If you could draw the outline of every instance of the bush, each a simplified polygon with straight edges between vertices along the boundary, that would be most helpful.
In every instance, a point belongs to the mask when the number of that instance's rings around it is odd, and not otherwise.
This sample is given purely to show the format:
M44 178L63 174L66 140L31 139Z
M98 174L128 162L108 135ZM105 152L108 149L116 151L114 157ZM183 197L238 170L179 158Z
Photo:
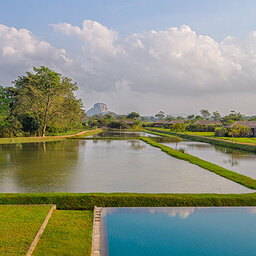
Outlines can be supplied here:
M214 131L215 132L215 136L218 137L224 137L228 135L228 131L227 128L223 127L216 127Z
M128 129L129 127L124 121L120 120L119 121L117 120L113 120L115 121L111 121L109 124L110 129L111 128L118 129Z

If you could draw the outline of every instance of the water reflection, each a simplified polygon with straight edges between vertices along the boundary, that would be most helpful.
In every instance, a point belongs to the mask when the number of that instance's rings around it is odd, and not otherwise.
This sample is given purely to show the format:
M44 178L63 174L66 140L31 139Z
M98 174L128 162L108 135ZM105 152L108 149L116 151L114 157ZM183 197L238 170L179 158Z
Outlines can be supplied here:
M61 186L64 190L68 188L69 179L76 164L79 156L79 141L70 141L66 141L46 143L11 144L0 145L0 192L30 192L53 191L59 191Z
M157 149L141 141L129 139L130 140L69 140L57 142L26 144L20 144L0 145L0 192L117 192L162 193L248 193L253 191L240 185L230 181L213 173L206 171L197 166L184 161L173 158Z
M168 146L169 146L178 150L182 152L190 154L228 169L245 175L256 179L256 170L255 166L256 162L256 154L248 152L231 149L219 146L212 145L207 143L191 141L184 141L176 143L161 143Z

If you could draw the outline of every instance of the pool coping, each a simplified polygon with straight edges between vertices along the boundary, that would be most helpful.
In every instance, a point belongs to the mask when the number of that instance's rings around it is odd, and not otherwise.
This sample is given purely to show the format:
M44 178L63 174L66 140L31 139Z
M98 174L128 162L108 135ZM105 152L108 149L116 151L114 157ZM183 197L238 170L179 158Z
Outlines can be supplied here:
M100 256L101 254L100 246L101 244L101 213L102 207L100 207L94 206L94 213L93 224L92 241L91 256Z

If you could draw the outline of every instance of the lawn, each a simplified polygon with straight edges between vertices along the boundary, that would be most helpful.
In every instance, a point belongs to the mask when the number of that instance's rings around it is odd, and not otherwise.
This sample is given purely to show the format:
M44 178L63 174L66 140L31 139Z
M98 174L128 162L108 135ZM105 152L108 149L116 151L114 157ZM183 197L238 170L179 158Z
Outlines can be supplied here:
M182 132L185 134L194 135L201 136L210 137L214 137L214 132Z
M231 141L241 143L256 144L256 138L238 138L222 137L215 137L215 138Z
M90 255L91 251L91 243L93 220L93 211L85 211L63 210L59 210L54 212L48 223L44 232L40 239L38 244L32 256L51 256L56 255L61 256L70 255L75 256Z
M27 252L34 238L41 226L51 208L51 205L24 205L14 206L8 205L0 205L0 255L6 255L4 256L13 255L26 255Z

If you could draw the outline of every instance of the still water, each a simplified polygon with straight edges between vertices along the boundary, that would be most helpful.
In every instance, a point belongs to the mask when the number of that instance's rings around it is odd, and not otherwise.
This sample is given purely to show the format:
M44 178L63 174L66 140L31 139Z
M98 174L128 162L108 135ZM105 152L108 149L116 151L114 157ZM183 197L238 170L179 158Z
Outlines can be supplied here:
M242 193L253 192L251 190L192 164L181 160L176 159L141 141L137 140L116 140L112 141L98 140L65 140L67 141L27 144L18 144L0 145L0 192L134 192L163 193L167 192L174 193Z
M172 256L236 256L255 255L256 249L255 237L256 235L256 207L218 207L214 208L180 207L167 207L165 208L103 208L102 212L101 247L103 251L103 256Z
M199 142L193 141L184 141L177 143L161 143L178 150L182 150L184 152L198 157L202 159L213 163L223 167L227 169L256 179L256 154L244 151L240 151L228 148L212 145L208 143Z

